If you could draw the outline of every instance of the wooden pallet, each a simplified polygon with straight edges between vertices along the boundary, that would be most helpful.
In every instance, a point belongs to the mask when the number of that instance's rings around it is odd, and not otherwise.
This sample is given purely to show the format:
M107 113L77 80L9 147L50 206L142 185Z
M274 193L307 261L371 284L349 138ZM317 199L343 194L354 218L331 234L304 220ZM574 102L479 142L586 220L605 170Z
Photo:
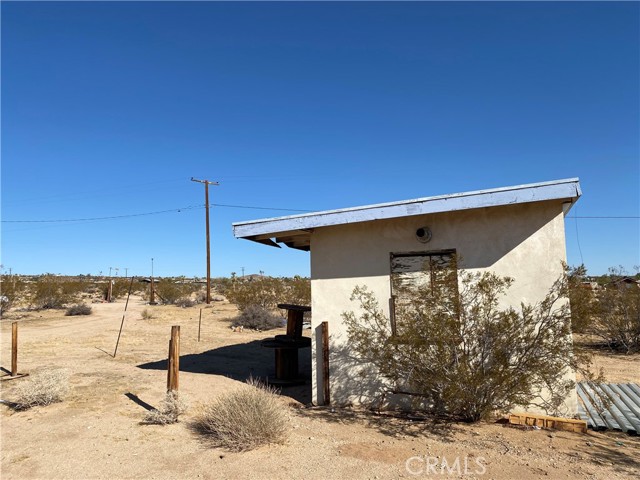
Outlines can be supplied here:
M512 424L519 425L536 426L541 428L583 433L587 433L587 422L583 420L555 417L545 415L528 413L514 413L509 415L509 423Z

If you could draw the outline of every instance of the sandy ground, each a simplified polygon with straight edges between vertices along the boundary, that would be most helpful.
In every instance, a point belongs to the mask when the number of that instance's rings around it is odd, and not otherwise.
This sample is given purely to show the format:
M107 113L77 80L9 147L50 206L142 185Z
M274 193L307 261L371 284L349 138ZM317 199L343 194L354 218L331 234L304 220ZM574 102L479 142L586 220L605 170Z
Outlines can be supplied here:
M62 367L70 369L72 391L64 403L18 412L1 405L1 479L156 479L315 478L319 479L456 478L506 479L521 478L637 478L640 473L640 439L614 432L579 434L541 430L520 430L493 423L442 425L427 424L345 409L309 408L310 386L282 390L282 407L289 413L291 433L286 445L269 446L245 453L234 453L213 447L188 428L197 406L239 386L247 377L273 375L273 352L260 346L259 341L278 332L231 332L228 319L235 315L235 306L220 302L202 311L201 342L197 342L199 307L187 308L147 306L138 298L131 300L116 358L112 357L125 303L93 304L94 313L86 317L65 317L61 311L12 312L1 322L2 367L10 368L10 322L20 321L19 371L27 373L43 367ZM166 390L166 359L171 325L181 325L181 356L180 393L188 397L192 406L180 423L168 426L142 425L146 403L158 406ZM611 371L613 381L640 381L640 358L603 355L598 356L599 365ZM4 377L1 383L3 400L12 400L15 387L23 380ZM154 318L144 321L140 314L145 307L154 313ZM443 470L443 460L452 468ZM301 368L309 368L307 358Z

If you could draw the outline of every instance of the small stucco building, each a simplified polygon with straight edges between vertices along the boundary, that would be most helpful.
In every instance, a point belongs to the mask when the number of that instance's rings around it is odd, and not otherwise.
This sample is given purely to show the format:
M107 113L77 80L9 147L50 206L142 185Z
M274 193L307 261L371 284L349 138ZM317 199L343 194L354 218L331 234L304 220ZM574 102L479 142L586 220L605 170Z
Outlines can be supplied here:
M503 303L518 306L521 302L534 303L542 300L555 280L561 275L566 257L564 216L581 195L579 180L575 178L554 181L416 199L404 201L237 223L233 224L234 236L273 246L284 244L289 247L310 251L312 304L312 394L314 403L323 404L321 322L328 321L330 336L330 394L332 403L370 403L380 394L376 379L358 377L341 315L358 307L349 299L355 287L366 285L375 295L388 315L393 291L391 278L394 271L411 270L412 260L432 257L440 261L453 253L461 259L459 267L469 271L491 270L499 275L513 277L515 281ZM569 414L577 410L575 394L567 398L565 411Z

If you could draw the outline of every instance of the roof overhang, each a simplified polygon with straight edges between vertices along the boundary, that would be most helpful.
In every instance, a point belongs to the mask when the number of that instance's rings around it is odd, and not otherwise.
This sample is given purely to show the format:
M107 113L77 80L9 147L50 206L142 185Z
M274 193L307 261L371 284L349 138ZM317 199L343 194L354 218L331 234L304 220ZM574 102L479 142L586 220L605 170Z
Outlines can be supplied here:
M316 228L386 219L498 206L556 200L562 202L565 214L582 194L578 178L553 181L444 195L394 202L289 216L232 223L235 238L242 238L273 246L279 247L278 243L283 243L289 247L309 251L310 247L310 233Z

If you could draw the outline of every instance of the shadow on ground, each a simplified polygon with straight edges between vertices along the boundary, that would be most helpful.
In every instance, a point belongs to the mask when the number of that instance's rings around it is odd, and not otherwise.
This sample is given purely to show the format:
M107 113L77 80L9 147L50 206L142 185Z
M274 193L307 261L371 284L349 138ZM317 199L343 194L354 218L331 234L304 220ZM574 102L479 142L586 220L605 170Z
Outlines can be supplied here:
M296 411L302 416L331 423L344 424L359 424L377 430L385 435L397 437L416 437L433 436L444 442L453 442L455 433L461 430L456 424L440 420L434 417L414 415L402 412L392 411L378 413L373 410L351 407L311 407L309 408L300 408Z
M259 339L251 342L224 346L197 354L180 355L180 371L201 374L220 375L240 381L245 381L252 377L266 381L275 377L275 367L274 350L263 347ZM281 387L281 395L291 398L303 404L311 403L311 360L309 347L299 350L299 366L300 378L304 380L304 385ZM167 370L167 358L156 361L138 365L139 368L146 369Z
M636 476L640 469L640 461L634 451L640 450L640 438L636 435L630 435L612 431L607 431L600 437L591 437L589 442L584 442L588 446L583 450L589 454L593 463L597 465L609 465L622 474ZM629 452L630 447L633 451Z

